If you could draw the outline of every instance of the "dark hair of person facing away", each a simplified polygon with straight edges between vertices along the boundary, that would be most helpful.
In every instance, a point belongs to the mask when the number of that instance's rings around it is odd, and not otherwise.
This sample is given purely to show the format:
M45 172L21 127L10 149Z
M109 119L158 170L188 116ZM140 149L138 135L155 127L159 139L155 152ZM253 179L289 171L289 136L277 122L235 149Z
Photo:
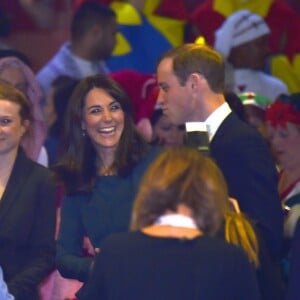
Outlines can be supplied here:
M65 114L69 100L76 86L79 82L79 80L65 75L61 75L54 80L51 85L55 90L53 98L53 103L55 112L57 117L55 121L49 130L49 134L59 138L60 137L64 122Z
M97 175L97 156L95 148L87 134L83 134L81 125L83 116L83 109L87 93L95 88L103 89L107 93L120 104L125 116L124 127L121 137L116 150L113 166L116 170L118 176L127 176L133 168L139 161L145 152L147 144L142 137L136 130L133 120L131 103L127 95L123 90L113 79L101 74L98 74L82 79L76 87L68 104L66 114L62 142L62 147L63 151L61 160L54 168L58 178L63 181L67 194L79 192L90 192L94 188ZM99 162L101 165L101 157Z
M244 249L250 260L254 265L258 266L258 244L254 230L248 220L240 213L235 212L231 206L229 200L228 189L224 178L221 172L215 163L209 158L204 156L196 149L182 146L184 147L174 147L162 152L154 162L150 166L144 177L134 204L133 209L131 225L131 230L139 230L143 228L154 224L159 217L167 212L176 212L179 204L187 206L192 212L192 217L203 234L215 235L219 232L225 232L225 239L230 242Z
M224 91L225 71L224 61L222 56L217 52L210 47L206 45L193 44L189 43L190 44L185 44L176 48L173 48L166 52L160 59L161 62L165 58L173 58L173 69L174 73L178 78L181 85L185 84L189 76L193 73L197 73L202 75L207 81L212 91L217 93L221 93Z
M18 89L8 84L0 82L0 99L3 99L16 104L20 106L20 110L19 112L21 119L22 122L26 120L32 121L31 105L25 94L23 93Z
M81 5L78 8L75 12L71 24L71 35L72 39L77 41L81 39L86 33L88 31L96 24L104 27L111 18L116 18L116 14L111 8L106 5L98 3L92 2L86 2Z

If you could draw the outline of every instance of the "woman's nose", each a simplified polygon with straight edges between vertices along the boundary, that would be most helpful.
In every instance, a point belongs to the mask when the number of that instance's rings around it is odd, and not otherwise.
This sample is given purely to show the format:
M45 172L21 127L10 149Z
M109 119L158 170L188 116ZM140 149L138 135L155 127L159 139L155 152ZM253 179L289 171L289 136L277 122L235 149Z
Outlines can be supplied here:
M109 121L112 120L112 115L110 111L108 110L104 110L103 115L103 117L105 121Z

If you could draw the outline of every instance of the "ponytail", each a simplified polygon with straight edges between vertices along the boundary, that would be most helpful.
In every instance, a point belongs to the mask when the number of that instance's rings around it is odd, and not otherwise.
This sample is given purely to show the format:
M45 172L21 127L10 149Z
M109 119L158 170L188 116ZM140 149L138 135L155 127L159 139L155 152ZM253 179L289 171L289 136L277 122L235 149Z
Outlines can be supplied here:
M259 267L259 260L258 255L259 249L257 237L254 229L247 217L235 208L236 211L229 211L225 213L225 237L226 241L235 245L243 249L248 257L249 261L257 268Z

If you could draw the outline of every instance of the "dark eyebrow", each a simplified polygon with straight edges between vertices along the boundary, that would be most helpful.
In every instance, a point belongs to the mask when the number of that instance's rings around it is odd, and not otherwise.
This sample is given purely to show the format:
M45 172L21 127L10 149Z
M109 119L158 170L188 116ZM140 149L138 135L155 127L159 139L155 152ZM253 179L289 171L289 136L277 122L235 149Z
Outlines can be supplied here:
M167 83L163 82L160 82L157 84L159 88L168 87L169 85Z
M99 104L97 104L87 107L88 110L95 108L103 108L103 106ZM114 99L107 105L110 106L116 103L120 105L121 107L121 104L116 100Z
M88 107L87 106L87 110L89 110L95 108L99 108L100 107L101 109L102 106L98 104L96 105L92 105Z
M114 103L120 104L119 101L115 100L114 100L108 105L116 104Z

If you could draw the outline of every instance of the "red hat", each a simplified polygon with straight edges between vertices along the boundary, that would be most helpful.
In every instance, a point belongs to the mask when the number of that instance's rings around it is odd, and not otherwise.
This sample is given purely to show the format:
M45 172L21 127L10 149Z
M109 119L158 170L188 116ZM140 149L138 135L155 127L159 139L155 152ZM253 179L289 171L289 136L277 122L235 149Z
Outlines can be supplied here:
M285 128L287 122L296 124L300 124L300 93L299 93L288 96L289 95L282 95L272 104L267 107L266 114L266 120L274 127L280 126Z
M134 110L134 120L136 124L143 118L149 118L154 110L155 105L158 94L158 90L155 77L151 74L146 74L138 72L134 70L122 70L110 73L109 76L119 83L121 87L125 90L132 102Z

